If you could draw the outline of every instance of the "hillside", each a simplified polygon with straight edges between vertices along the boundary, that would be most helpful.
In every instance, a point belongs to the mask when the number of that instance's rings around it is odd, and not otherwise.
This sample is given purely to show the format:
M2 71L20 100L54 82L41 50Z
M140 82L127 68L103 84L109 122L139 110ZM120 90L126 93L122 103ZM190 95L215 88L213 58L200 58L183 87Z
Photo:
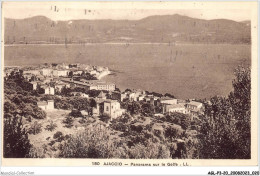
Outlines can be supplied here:
M116 42L129 43L136 42L149 42L172 43L176 42L201 43L243 43L247 44L251 42L250 23L238 22L223 19L213 20L202 20L179 15L166 15L162 16L152 16L139 20L81 20L59 21L53 21L43 16L38 16L25 19L5 19L5 43L8 44L31 43L83 43Z

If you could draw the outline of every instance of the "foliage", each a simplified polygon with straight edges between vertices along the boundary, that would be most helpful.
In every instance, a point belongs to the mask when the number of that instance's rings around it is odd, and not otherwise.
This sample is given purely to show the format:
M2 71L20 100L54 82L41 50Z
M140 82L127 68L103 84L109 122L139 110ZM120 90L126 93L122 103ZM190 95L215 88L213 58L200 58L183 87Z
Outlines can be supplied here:
M28 131L29 134L34 134L35 135L41 132L42 130L42 124L41 124L37 121L35 121L31 126Z
M174 95L167 93L164 95L166 97L175 98Z
M203 124L200 131L202 135L201 135L200 139L201 143L200 149L201 149L199 154L200 158L214 158L237 159L249 159L251 156L251 150L250 152L251 145L250 141L251 141L250 127L251 105L250 97L251 93L251 86L250 69L248 68L239 67L235 72L235 79L233 82L233 86L234 90L230 94L228 98L218 97L214 97L210 100L211 104L205 107L205 117L203 117Z
M37 106L37 101L38 101L36 97L32 95L34 93L23 90L17 83L12 80L9 80L4 82L5 97L4 108L4 113L6 114L10 114L14 115L19 114L19 115L29 119L29 118L42 119L46 118L46 113L41 109Z
M53 139L54 139L58 142L62 142L60 141L64 140L65 137L64 136L62 132L59 131L57 132L53 135Z
M82 113L78 110L77 109L73 109L69 115L73 117L83 117Z
M52 131L54 131L57 126L56 122L55 124L52 120L50 120L48 126L47 124L45 130Z
M110 120L111 119L108 115L104 114L100 116L100 120L106 123L108 123Z
M66 120L63 120L63 122L65 125L65 127L70 128L73 126L74 118L70 116L68 116L64 119Z
M141 144L137 144L134 146L130 148L129 153L130 153L129 155L131 159L166 159L170 158L170 151L168 147L162 144L154 143L154 142L149 140L147 146L145 146Z
M4 157L7 158L23 158L28 156L31 146L26 130L23 127L22 122L22 118L17 116L16 117L10 116L12 117L6 118L4 120L4 138L3 142L4 142L3 148L4 152Z
M190 117L188 115L176 112L175 112L168 114L164 117L160 119L163 121L164 121L172 123L179 125L185 130L190 126L191 122Z
M111 154L113 150L115 150L112 143L110 142L109 135L108 131L103 127L98 126L100 127L94 127L93 130L87 130L69 138L65 143L63 149L61 153L61 157L70 158L108 158L112 157Z

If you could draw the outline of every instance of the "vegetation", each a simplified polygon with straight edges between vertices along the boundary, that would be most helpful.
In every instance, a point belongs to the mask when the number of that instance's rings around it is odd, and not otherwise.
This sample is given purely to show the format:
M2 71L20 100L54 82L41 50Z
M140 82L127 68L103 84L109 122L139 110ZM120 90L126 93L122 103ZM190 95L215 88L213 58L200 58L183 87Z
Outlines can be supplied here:
M249 68L239 67L235 72L236 79L233 82L233 87L234 89L227 98L223 97L213 97L211 100L211 105L206 106L205 111L205 115L206 116L202 117L203 121L202 126L200 131L201 133L200 141L201 143L199 154L201 158L209 158L242 159L247 159L251 158L251 150L250 152L251 144L251 130L250 126L251 122L251 79L250 75L251 73Z
M41 132L42 130L42 125L36 121L35 121L31 126L28 131L29 134L34 134L35 135Z
M74 118L70 116L67 116L63 121L63 122L65 125L65 127L70 128L73 126Z
M52 120L50 120L48 125L46 126L45 130L52 131L54 131L57 126L56 122L55 124Z
M96 106L95 100L81 97L75 97L69 96L69 91L61 97L50 95L40 95L25 86L20 84L26 83L21 73L14 73L5 80L4 125L4 157L15 158L34 157L38 158L47 157L82 158L118 158L141 159L173 158L228 159L247 159L251 158L251 135L250 131L251 123L251 80L249 68L239 67L235 72L235 78L233 82L233 91L226 97L212 97L209 104L202 100L205 106L205 110L204 114L197 118L191 119L189 115L178 113L173 113L165 114L161 117L154 117L155 113L161 112L161 106L141 101L140 102L130 101L121 102L121 106L127 110L127 113L115 119L110 120L108 116L104 115L99 118L93 117L84 118L80 110L84 110L91 112L92 108ZM37 147L30 144L29 137L35 137L41 133L42 129L42 119L46 118L46 113L37 107L37 101L51 100L54 100L56 109L72 110L70 112L66 112L62 121L65 127L70 129L55 132L58 121L49 121L44 130L54 131L54 135L47 138L45 146ZM76 134L67 133L74 125L76 128L80 127Z
M31 145L29 140L27 131L23 127L22 122L22 118L18 116L15 117L11 116L9 117L4 119L4 157L7 158L23 158L27 157L30 151Z

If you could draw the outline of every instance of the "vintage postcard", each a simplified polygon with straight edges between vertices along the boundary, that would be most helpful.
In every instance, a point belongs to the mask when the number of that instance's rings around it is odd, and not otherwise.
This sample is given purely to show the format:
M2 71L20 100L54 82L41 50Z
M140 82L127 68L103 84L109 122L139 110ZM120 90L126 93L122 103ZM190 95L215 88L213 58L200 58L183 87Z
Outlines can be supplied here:
M256 166L258 161L257 77L257 43L258 35L257 2L196 2L2 2L2 104L1 113L2 136L1 157L1 166L174 166Z

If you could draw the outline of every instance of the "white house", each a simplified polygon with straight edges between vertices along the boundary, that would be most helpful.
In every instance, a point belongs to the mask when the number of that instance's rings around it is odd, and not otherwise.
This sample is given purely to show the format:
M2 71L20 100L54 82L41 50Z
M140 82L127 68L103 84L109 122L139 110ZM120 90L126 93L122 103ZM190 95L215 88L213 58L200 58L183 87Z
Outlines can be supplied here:
M121 93L120 99L121 99L122 102L123 100L128 98L128 94L126 92L122 92L124 93Z
M177 112L185 114L187 114L187 112L184 104L164 104L163 107L163 113Z
M187 109L194 109L192 110L197 109L201 109L203 105L202 103L194 101L190 101L192 102L187 103L186 107L187 105Z
M63 76L64 77L68 75L68 71L66 70L53 70L53 76L58 77Z
M54 95L55 93L54 88L53 87L45 86L47 87L43 87L45 95L46 94Z
M116 118L120 116L125 113L125 109L121 109L120 107L120 103L118 101L114 100L108 100L104 101L104 114L108 115L111 119Z
M114 91L115 89L115 84L111 83L100 82L96 82L94 83L89 85L89 89L92 90L101 90Z
M71 92L71 95L76 96L84 97L85 98L89 98L89 95L82 92Z
M33 90L36 90L37 88L38 83L36 82L30 82L30 83L32 86Z
M177 99L173 98L166 97L162 97L160 100L160 103L163 104L169 104L174 105L172 104L177 104Z
M193 101L192 101L186 104L186 106L187 112L191 115L192 119L195 117L199 117L197 116L203 113L203 104L199 102Z
M53 110L54 108L54 101L52 100L47 100L49 101L45 101L37 102L38 107L42 109L43 110Z

